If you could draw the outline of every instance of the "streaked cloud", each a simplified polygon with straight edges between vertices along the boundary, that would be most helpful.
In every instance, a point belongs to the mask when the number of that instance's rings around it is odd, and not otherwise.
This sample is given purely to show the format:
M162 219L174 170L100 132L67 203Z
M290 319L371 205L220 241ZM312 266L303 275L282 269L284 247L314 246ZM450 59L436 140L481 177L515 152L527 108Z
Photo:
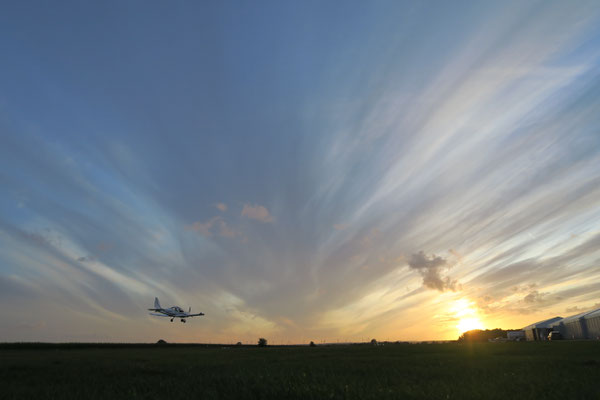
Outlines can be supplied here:
M113 29L83 22L99 12L93 3L74 8L58 5L55 14L13 3L0 14L0 43L6 54L0 81L0 297L5 305L0 317L12 323L0 326L0 340L103 341L255 341L259 336L291 342L457 338L461 311L489 327L517 328L536 320L590 308L600 296L600 134L600 77L600 10L595 2L432 3L349 3L341 19L334 4L270 5L267 13L252 13L249 5L195 3L174 11L169 5L151 4L142 13L133 5L101 12ZM145 315L155 295L166 305L176 304L205 312L207 317L184 330Z
M195 222L188 228L197 232L201 235L208 237L218 236L222 237L233 238L241 235L241 232L237 231L229 226L223 218L219 216L215 216L204 222Z

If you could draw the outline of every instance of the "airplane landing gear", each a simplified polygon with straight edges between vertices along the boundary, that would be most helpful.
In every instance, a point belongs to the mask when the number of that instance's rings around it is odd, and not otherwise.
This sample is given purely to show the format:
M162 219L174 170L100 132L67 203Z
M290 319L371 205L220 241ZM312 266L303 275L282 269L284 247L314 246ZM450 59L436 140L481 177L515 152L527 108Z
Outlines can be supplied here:
M173 322L173 318L172 317L170 321Z
M184 323L187 321L185 319L181 319L181 322Z

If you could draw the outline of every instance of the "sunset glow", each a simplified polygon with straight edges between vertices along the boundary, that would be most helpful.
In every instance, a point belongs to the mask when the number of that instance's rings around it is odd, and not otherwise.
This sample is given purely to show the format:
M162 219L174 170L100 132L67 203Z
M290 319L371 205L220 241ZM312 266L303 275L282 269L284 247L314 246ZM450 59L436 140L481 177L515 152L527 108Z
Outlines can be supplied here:
M467 331L473 330L476 329L484 329L483 325L479 319L475 318L461 318L456 326L459 334L461 334Z
M457 321L456 328L459 335L467 331L475 329L485 329L479 318L477 309L472 302L464 298L454 302L451 311Z
M567 316L599 305L600 289L600 9L597 1L489 2L368 1L178 2L36 2L6 1L0 14L0 188L0 341L140 341L253 343L261 336L273 343L287 343L454 339L469 329L518 328L555 315ZM206 314L182 324L147 315L156 296L165 307L175 305Z

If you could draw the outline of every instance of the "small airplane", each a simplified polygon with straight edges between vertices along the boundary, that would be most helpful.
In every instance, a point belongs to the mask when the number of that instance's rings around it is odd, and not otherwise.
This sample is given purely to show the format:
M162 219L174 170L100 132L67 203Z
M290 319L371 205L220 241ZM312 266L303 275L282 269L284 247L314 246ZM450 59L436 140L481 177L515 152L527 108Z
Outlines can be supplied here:
M166 317L170 317L172 323L175 318L180 318L182 323L186 322L186 318L197 316L201 316L206 315L203 313L191 314L191 306L186 314L182 308L177 306L173 306L169 308L162 308L159 301L157 297L155 297L154 308L147 310L158 312L156 313L150 313L150 315L157 316Z

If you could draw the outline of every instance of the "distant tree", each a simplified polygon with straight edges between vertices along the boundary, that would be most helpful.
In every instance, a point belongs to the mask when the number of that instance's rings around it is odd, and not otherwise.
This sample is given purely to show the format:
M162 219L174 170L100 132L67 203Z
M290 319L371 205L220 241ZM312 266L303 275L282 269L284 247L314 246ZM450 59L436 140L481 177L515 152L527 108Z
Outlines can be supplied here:
M371 345L377 345L378 343L376 339L372 339L370 342Z
M266 347L267 345L267 340L264 338L259 338L258 342L258 346L261 347Z
M165 340L161 339L159 339L156 344L159 345L165 345L168 343Z
M239 340L236 344L236 346L242 346L242 342L239 342Z
M486 330L482 330L478 329L465 332L459 337L458 342L485 342L491 339L502 338L507 338L507 330L497 329Z
M311 341L309 345L311 347L316 347L316 343L315 345L314 341Z

